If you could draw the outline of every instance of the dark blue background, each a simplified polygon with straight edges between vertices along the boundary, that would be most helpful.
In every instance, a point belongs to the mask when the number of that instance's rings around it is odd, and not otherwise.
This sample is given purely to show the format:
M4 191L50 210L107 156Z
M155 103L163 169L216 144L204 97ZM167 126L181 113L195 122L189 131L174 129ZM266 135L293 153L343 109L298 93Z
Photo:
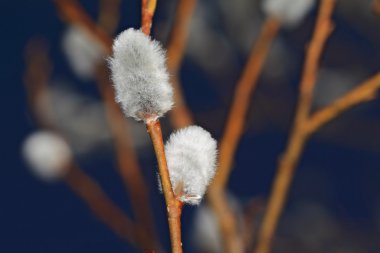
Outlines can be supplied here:
M117 238L89 212L86 206L63 183L47 184L33 177L24 164L20 151L20 146L25 136L36 128L26 104L26 97L22 80L24 68L23 53L26 42L35 35L46 37L51 43L50 53L55 65L54 75L78 81L67 66L60 49L60 36L65 26L57 17L55 8L51 1L16 0L0 2L0 22L2 58L1 85L2 119L0 195L0 252L130 252L129 246ZM354 122L374 122L374 126L379 126L380 101L374 101L348 112L325 128L308 143L298 169L290 195L289 208L298 201L304 199L317 202L329 209L339 221L355 231L372 234L376 233L375 219L380 219L375 208L380 199L380 156L379 127L371 132L363 132ZM296 99L298 81L302 67L304 45L308 40L316 11L297 31L284 31L280 34L288 43L298 64L291 80L283 81L292 95L281 126L265 122L263 127L248 126L237 151L235 169L230 180L230 189L243 202L254 196L267 197L279 155L284 149ZM218 138L221 134L230 98L224 100L220 94L230 97L234 82L221 84L223 91L215 92L215 81L189 58L185 58L181 72L186 97L198 123L206 127ZM366 34L337 14L334 18L336 23L336 31L330 41L322 64L329 66L343 65L347 62L355 62L368 71L368 76L380 69L379 46L367 39ZM85 170L96 178L113 199L129 213L129 207L120 178L114 170L109 168L115 165L110 150L83 159ZM168 244L166 222L162 197L158 192L154 173L155 159L151 153L142 157L144 170L150 184L155 215L162 239ZM124 1L121 28L139 26L139 1ZM355 140L329 141L328 137L340 132L339 128L360 139L361 134L367 140L374 140L367 145L355 145ZM189 235L194 207L186 207L184 213L184 246L190 250L190 245L185 242ZM98 98L95 86L82 86L79 90ZM82 1L90 13L95 16L97 5L91 1ZM241 69L247 56L236 51L237 66ZM169 18L159 2L156 20ZM261 84L253 99L269 92ZM260 110L253 102L252 126L255 122L255 112ZM211 120L207 112L217 112ZM345 120L353 125L338 125ZM380 21L376 29L373 34L380 32ZM239 72L230 74L235 81Z

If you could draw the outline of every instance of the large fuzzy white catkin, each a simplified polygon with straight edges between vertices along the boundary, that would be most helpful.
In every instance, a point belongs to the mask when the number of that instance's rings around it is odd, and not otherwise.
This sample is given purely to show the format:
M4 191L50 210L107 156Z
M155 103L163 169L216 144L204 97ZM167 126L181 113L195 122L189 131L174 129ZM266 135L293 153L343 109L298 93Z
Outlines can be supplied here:
M93 78L96 68L101 60L105 59L105 51L102 47L96 40L92 38L84 31L80 28L75 26L70 26L65 32L63 36L62 44L63 50L66 55L68 61L73 70L81 79L86 80Z
M267 14L266 15L274 17L280 20L283 25L289 27L294 27L303 19L313 6L315 4L315 0L262 0L263 11Z
M181 201L191 204L199 204L206 190L209 183L215 174L217 150L217 143L211 136L209 132L198 126L190 126L176 132L171 135L165 146L165 150L170 178L173 189L174 192L179 185L183 184L183 196L181 196Z
M166 67L165 58L165 53L160 44L156 41L149 39L151 38L140 31L131 28L121 33L115 40L113 46L113 56L110 60L110 66L116 94L116 101L120 103L127 117L132 117L138 120L148 121L162 116L173 106L173 93Z
M23 144L22 151L24 158L34 174L40 178L47 181L52 181L64 176L67 171L69 162L70 162L72 155L69 147L65 141L60 137L56 134L48 131L40 131L29 135Z

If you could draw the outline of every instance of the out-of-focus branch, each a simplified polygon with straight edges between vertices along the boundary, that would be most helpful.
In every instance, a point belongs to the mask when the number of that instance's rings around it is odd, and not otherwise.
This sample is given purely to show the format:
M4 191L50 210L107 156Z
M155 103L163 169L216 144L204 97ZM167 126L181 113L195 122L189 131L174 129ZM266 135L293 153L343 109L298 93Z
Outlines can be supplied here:
M102 29L110 35L114 34L116 31L119 23L120 17L120 10L121 0L100 0L98 24Z
M107 117L114 140L116 149L118 165L117 167L120 173L125 186L130 197L134 213L137 219L138 224L142 225L144 229L140 229L138 234L139 240L145 249L155 249L160 248L158 239L155 232L153 217L151 210L147 185L146 185L137 160L137 156L133 148L132 139L128 131L128 124L120 108L116 103L114 99L114 91L112 88L112 84L109 78L109 73L106 64L102 62L96 72L96 76L100 91L104 101L106 109ZM92 21L83 8L75 0L70 0L64 4L65 8L61 8L62 5L57 5L66 18L69 23L73 23L79 26L91 35L96 40L102 43L107 50L108 54L112 54L112 42L111 37ZM66 10L76 9L75 13ZM107 38L107 40L102 40L102 36ZM109 40L111 43L105 43Z
M300 95L297 109L293 127L286 150L281 158L277 172L274 181L266 212L259 232L256 253L266 253L270 252L272 240L281 214L283 209L294 174L294 172L308 136L305 126L310 110L312 102L312 97L313 89L315 84L319 61L324 47L327 40L332 31L333 27L331 17L335 4L335 0L322 0L320 6L319 12L313 37L307 51L303 74L300 86Z
M380 73L377 74L360 84L355 88L342 97L336 100L336 101L322 109L314 113L308 120L306 126L306 131L309 135L317 131L319 128L338 116L342 113L354 106L361 103L374 99L378 90L380 87Z
M134 226L133 222L111 201L98 184L75 165L73 163L64 179L73 192L75 192L88 206L91 211L104 223L121 238L129 241L132 245L137 246L138 244L136 236L138 228Z
M85 11L76 0L54 0L58 10L60 13L62 18L67 22L71 24L76 25L80 27L91 36L95 39L100 42L106 52L110 55L112 52L112 45L113 41L111 37L91 20L91 18L87 15Z
M49 110L51 109L50 104L47 87L49 82L50 74L52 67L49 59L47 50L48 46L46 41L42 39L32 39L28 44L26 48L25 55L26 68L25 72L24 77L25 88L27 93L29 102L29 106L31 107L37 122L42 126L48 128L52 128L52 124L51 120L47 115L52 115Z
M220 145L219 166L216 176L209 188L208 198L212 207L216 213L225 245L226 252L231 253L244 252L242 239L237 230L236 220L231 209L228 205L224 190L226 186L232 167L232 162L236 151L237 145L243 133L243 129L247 112L249 107L251 96L255 89L259 75L261 71L271 44L280 27L280 23L276 20L272 18L268 18L264 24L258 40L253 48L241 77L237 85L232 104Z
M233 159L236 151L237 145L243 133L246 116L252 95L257 85L258 78L273 40L277 34L281 24L275 19L269 17L264 24L256 44L253 49L239 81L237 85L223 135L220 144L220 157L218 173L210 187L217 188L225 188L232 168Z
M167 49L167 63L174 91L174 107L169 113L171 123L175 129L182 128L192 124L194 120L192 115L186 104L183 94L179 76L179 71L187 43L189 32L189 27L192 15L193 15L197 0L180 0L178 4L175 16L174 23L171 33L169 43Z
M373 7L373 9L376 15L380 16L380 0L374 0Z
M78 194L96 216L116 234L122 238L129 241L133 245L137 245L135 233L137 228L133 223L108 197L102 190L100 186L90 177L80 170L78 166L72 161L69 166L68 174L66 175L65 180L73 191ZM28 45L26 49L26 70L24 78L26 86L27 95L33 112L36 116L36 123L42 128L52 129L56 132L58 127L52 121L49 117L50 113L45 110L45 108L51 108L48 89L48 83L50 79L50 70L51 66L46 49L46 44L38 40L33 40ZM42 97L44 103L40 105Z
M255 236L256 235L257 223L259 217L263 212L265 208L265 204L262 198L253 198L245 205L244 210L244 217L243 223L244 221L243 230L243 237L245 249L245 252L247 252L252 248Z

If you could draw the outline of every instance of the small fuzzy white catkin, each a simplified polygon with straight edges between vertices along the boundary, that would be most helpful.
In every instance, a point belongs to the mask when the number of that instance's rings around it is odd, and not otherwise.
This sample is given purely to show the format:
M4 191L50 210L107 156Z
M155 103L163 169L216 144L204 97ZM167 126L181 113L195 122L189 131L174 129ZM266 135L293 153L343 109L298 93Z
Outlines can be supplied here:
M81 79L86 80L90 80L94 76L95 72L97 66L101 60L105 59L106 52L102 46L94 39L89 36L84 30L79 27L75 26L70 26L65 32L63 36L62 44L63 50L66 55L68 61L73 70Z
M158 42L151 39L141 31L130 28L118 35L113 44L113 56L110 60L110 67L116 93L116 101L120 103L126 116L145 121L154 120L164 115L173 106L173 94L172 87L169 83L169 78L165 61L165 53L161 46Z
M183 186L183 195L181 195L181 200L186 203L193 204L199 204L206 190L209 183L215 174L216 167L217 147L217 142L211 136L209 132L198 126L189 126L178 131L172 134L165 145L165 150L171 183L174 191L181 185Z
M40 178L46 181L53 181L60 178L65 175L67 171L69 163L72 157L70 149L68 145L61 137L56 134L52 132L46 131L40 131L34 133L27 137L27 138L23 144L22 150L23 156L27 163L30 167L35 175Z
M285 26L290 28L295 26L301 22L302 20L311 9L315 3L315 0L262 0L262 8L266 15L274 17L278 19Z

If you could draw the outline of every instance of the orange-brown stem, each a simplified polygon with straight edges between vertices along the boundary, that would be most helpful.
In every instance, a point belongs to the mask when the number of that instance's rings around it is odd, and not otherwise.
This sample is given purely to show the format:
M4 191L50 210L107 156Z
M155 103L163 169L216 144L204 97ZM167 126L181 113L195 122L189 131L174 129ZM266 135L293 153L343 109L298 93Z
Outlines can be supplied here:
M220 158L218 172L211 186L212 187L216 187L225 188L232 168L232 164L237 145L242 135L247 112L249 108L251 97L257 85L258 78L273 40L279 31L280 24L276 19L268 18L264 24L256 44L253 48L240 79L237 85L223 135L220 143Z
M362 83L342 97L338 99L331 104L320 110L316 112L308 119L306 127L306 131L310 134L316 132L319 128L332 120L341 114L345 111L358 104L374 99L376 95L376 93L380 88L380 72L378 73Z
M269 253L271 248L272 240L281 214L284 207L287 196L294 174L298 161L302 153L303 149L308 137L305 126L310 111L312 100L312 95L316 79L319 61L324 47L327 40L332 31L333 27L331 20L331 16L335 5L335 0L322 0L320 6L319 12L312 40L307 51L303 74L300 86L300 95L292 130L287 147L280 161L274 181L266 212L259 233L256 253Z
M261 71L272 42L278 32L280 25L276 19L268 18L264 24L257 42L253 48L241 77L237 85L231 108L226 124L224 133L222 137L220 146L219 165L217 174L210 187L208 197L212 207L216 213L220 226L222 236L226 252L231 253L243 252L244 250L242 239L239 234L234 215L227 202L224 190L228 181L232 168L232 162L236 151L237 145L243 133L246 115L249 107L251 96L255 89L259 75Z
M158 0L142 0L142 10L141 25L141 29L144 34L149 35L151 31L152 21L155 12L157 1Z
M157 119L156 121L150 121L146 123L147 130L149 134L152 141L156 156L158 164L158 168L167 209L169 227L171 242L172 249L172 253L182 253L181 226L181 222L182 202L178 200L175 196L173 192L166 160L165 152L160 123Z

